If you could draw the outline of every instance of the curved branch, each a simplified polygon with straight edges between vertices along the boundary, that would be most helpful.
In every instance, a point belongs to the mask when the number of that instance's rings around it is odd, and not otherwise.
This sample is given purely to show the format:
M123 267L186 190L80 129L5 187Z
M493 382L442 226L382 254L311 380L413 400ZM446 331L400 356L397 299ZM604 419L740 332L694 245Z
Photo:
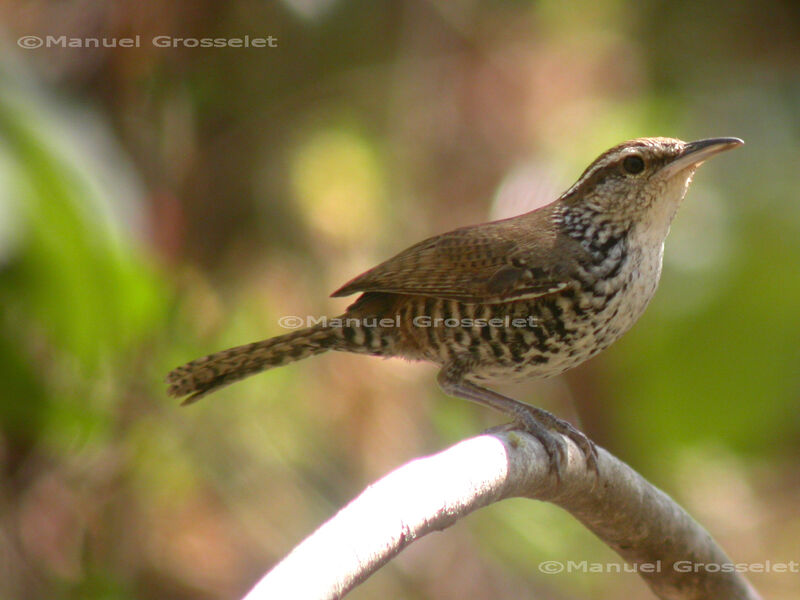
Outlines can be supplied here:
M409 462L373 484L292 551L256 584L244 600L263 600L268 598L339 599L415 540L431 532L444 529L476 509L509 497L524 497L551 502L567 510L628 562L639 566L638 571L659 598L673 600L704 599L761 600L757 593L740 573L732 572L686 571L678 566L706 564L725 565L732 563L707 532L674 501L604 449L598 448L600 476L599 482L587 468L582 452L569 440L568 462L563 468L560 484L548 470L548 458L539 442L525 433L512 431L472 437L438 454Z

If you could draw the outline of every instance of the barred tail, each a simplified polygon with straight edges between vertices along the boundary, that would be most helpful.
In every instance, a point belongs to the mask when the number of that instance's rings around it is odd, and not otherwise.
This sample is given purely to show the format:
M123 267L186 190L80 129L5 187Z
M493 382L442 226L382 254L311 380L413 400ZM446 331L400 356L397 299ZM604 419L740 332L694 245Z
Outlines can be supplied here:
M272 368L284 365L337 348L345 343L341 328L334 328L323 325L316 325L305 329L257 342L224 350L190 362L171 371L167 376L166 381L169 385L168 394L175 397L189 396L183 401L184 405L197 401L205 395L247 377Z

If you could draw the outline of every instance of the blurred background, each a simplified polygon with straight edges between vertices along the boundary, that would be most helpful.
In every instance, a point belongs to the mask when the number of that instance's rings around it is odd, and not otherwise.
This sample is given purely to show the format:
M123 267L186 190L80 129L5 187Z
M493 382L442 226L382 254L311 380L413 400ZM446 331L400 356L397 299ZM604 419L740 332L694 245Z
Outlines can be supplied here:
M556 198L600 152L630 137L660 135L687 139L739 135L747 145L702 167L668 238L661 289L640 323L613 348L563 378L503 390L566 417L685 506L738 562L800 561L800 267L800 10L796 1L559 1L321 0L166 2L4 1L0 5L0 597L11 599L229 599L243 594L260 575L370 482L414 457L432 453L502 421L501 416L438 392L433 366L332 353L255 377L184 409L165 395L164 376L173 366L213 351L284 332L279 316L339 314L351 300L327 298L344 281L428 235L532 209ZM636 574L541 574L536 565L546 560L622 561L559 508L512 499L480 511L443 533L418 542L351 594L351 598L652 598ZM275 37L274 48L154 47L150 39L158 37ZM20 36L82 38L140 37L140 48L20 47ZM788 600L800 594L798 574L751 574L763 597Z

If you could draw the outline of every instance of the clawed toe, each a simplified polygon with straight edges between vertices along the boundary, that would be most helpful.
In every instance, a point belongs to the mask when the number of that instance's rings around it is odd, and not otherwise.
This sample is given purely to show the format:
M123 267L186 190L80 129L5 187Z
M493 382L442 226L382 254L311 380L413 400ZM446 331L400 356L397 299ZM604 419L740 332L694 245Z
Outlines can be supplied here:
M550 460L550 470L560 481L563 468L567 463L568 457L567 446L562 436L569 438L578 446L586 460L587 469L591 471L599 478L598 452L595 445L587 436L570 424L546 411L531 406L531 412L518 420L519 428L534 436L543 446Z
M587 464L587 468L599 478L599 472L598 455L596 445L583 433L567 422L557 418L559 425L555 430L567 437L575 443L584 455Z

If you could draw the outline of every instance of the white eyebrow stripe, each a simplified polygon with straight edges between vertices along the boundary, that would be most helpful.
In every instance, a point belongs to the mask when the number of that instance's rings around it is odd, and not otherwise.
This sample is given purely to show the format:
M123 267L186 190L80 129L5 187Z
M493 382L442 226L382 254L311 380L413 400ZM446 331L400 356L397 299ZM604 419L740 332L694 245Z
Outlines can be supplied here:
M636 145L619 146L607 151L596 159L594 164L566 191L560 197L565 197L571 194L587 180L594 176L600 170L605 168L618 161L625 156L633 153L634 151L648 148L652 146L651 142L642 141Z
M570 187L562 196L567 196L571 194L587 180L594 176L598 171L605 168L617 160L619 155L615 153L612 158L597 163L593 166Z

